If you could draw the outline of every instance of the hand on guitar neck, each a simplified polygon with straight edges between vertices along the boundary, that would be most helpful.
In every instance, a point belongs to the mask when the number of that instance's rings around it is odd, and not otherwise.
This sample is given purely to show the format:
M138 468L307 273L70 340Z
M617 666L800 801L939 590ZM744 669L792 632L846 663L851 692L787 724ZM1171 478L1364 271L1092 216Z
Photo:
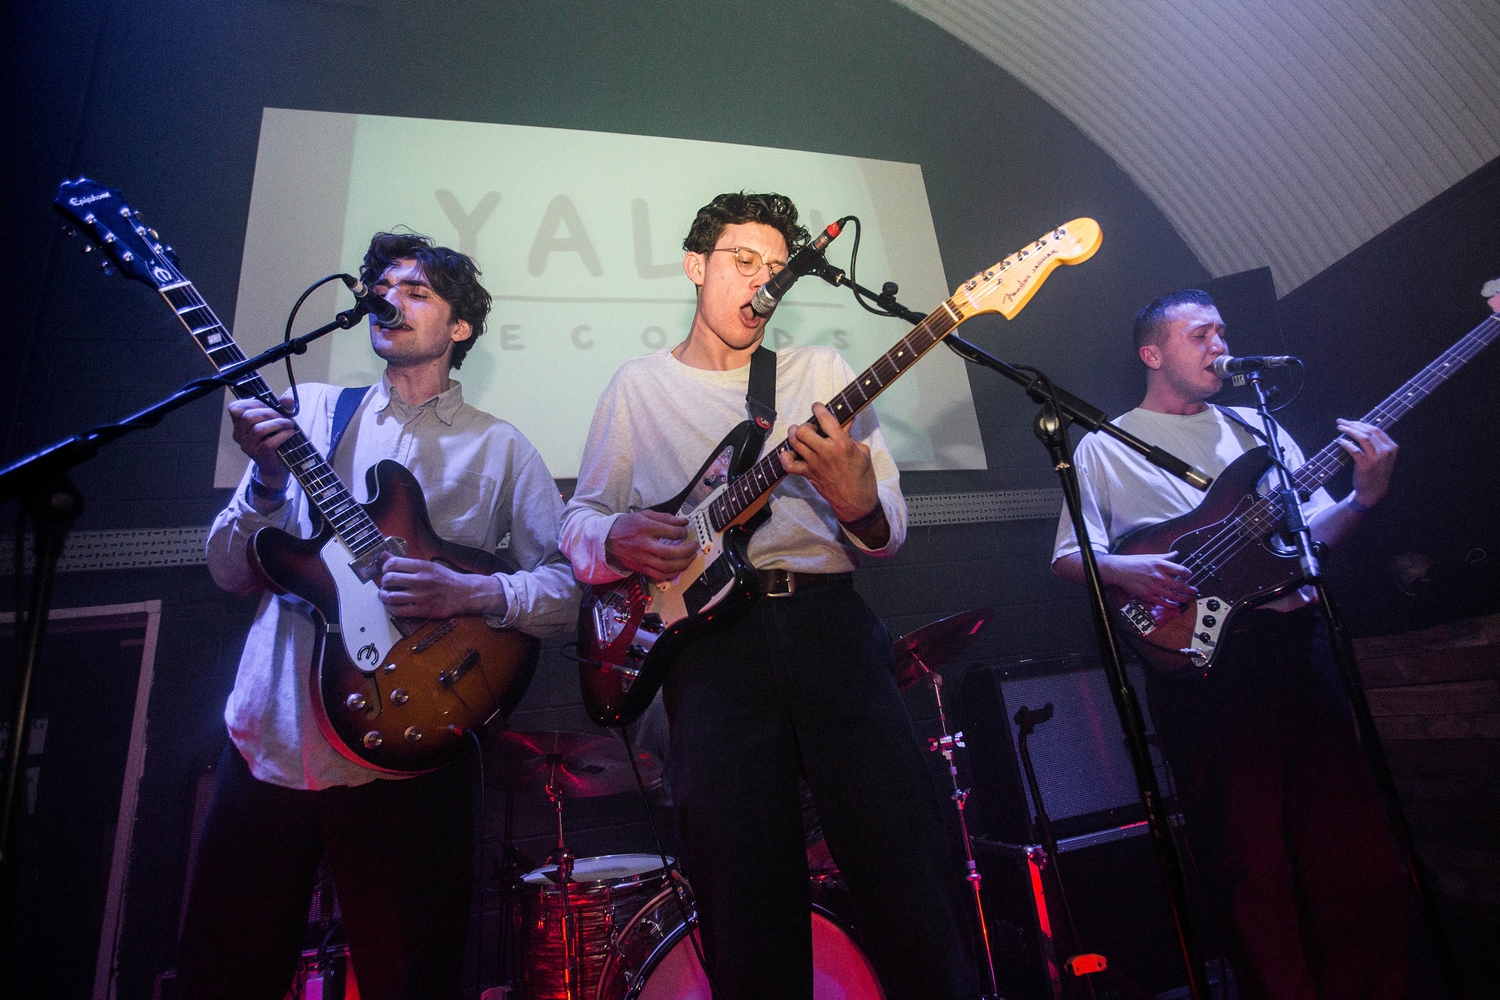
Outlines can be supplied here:
M277 450L290 439L296 430L295 422L290 418L284 417L258 399L234 399L227 406L232 419L234 441L256 465L255 479L275 492L284 489L290 477L290 471ZM282 408L289 410L293 404L293 395L288 390L280 397ZM252 500L262 512L279 504L271 505Z
M861 542L872 549L881 549L890 539L890 530L879 501L878 486L869 447L851 437L823 403L814 403L813 421L791 427L788 438L792 451L781 453L781 463L787 474L803 476L830 505L841 524L859 524L857 533Z
M390 557L382 561L379 598L394 615L409 618L436 619L471 613L503 618L508 606L500 581L494 576L460 573L430 560ZM296 430L296 424L257 399L236 399L227 405L233 422L233 439L255 464L254 479L273 492L285 489L291 473L277 449L288 441ZM248 499L260 513L272 513L284 501L264 499L252 490ZM289 390L279 399L284 409L291 409L293 398Z

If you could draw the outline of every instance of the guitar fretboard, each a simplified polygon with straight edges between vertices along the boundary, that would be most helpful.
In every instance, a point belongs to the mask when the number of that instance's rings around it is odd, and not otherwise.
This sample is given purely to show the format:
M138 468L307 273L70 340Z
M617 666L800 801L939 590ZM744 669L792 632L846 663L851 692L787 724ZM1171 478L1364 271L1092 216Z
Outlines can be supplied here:
M324 457L299 429L277 449L313 505L357 558L382 543L382 532L351 494ZM189 280L182 278L178 281L158 288L160 293L213 364L221 371L247 357ZM258 373L252 373L230 387L239 398L275 399L275 394Z
M1440 356L1362 418L1364 422L1383 429L1388 429L1500 335L1500 314L1492 314ZM1320 487L1351 459L1347 452L1335 441L1323 448L1295 472L1293 479L1299 491L1309 492Z
M962 314L951 298L915 327L828 403L828 409L845 428L865 407L958 325ZM786 474L781 463L781 453L793 451L789 442L784 440L733 482L710 504L709 519L715 531L722 531L746 510L777 485Z

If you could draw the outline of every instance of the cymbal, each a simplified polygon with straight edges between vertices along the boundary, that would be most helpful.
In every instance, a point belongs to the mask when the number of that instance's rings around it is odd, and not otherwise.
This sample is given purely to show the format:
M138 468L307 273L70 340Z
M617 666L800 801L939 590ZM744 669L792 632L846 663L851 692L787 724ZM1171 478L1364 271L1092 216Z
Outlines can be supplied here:
M898 687L904 690L948 662L971 643L976 635L994 615L994 608L985 607L961 612L921 627L897 639L894 644L894 650Z
M546 796L550 785L564 798L597 797L636 791L637 785L624 742L610 737L559 731L504 732L490 738L485 749L485 780L487 785L513 794ZM654 756L638 748L635 757L647 789L657 787L661 781L661 764Z

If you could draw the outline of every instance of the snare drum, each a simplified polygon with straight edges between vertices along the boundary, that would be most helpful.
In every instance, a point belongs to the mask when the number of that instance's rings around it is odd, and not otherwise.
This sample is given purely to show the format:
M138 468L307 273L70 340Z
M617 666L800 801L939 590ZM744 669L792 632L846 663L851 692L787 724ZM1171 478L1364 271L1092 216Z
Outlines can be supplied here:
M564 937L565 909L561 886L548 877L556 872L555 866L545 866L522 876L521 936L524 956L521 965L520 996L525 1000L592 1000L600 973L610 955L611 938L664 886L665 876L659 855L625 854L576 859L568 888L568 907L572 915L580 980L570 996L566 984Z
M620 930L598 983L597 1000L710 1000L709 983L687 934L690 927L694 938L698 938L696 910L690 890L679 876L673 877L682 890L681 901L671 886L662 889ZM812 914L814 1000L884 1000L884 995L870 962L852 938L848 929L829 911L815 903Z

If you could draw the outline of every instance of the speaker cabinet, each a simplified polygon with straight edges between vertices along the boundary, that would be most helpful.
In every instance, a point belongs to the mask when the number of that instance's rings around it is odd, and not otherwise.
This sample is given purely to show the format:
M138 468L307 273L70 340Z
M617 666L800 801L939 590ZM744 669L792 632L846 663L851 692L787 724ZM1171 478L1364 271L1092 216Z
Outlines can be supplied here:
M1027 740L1044 804L1059 840L1141 821L1145 816L1109 685L1096 656L1070 656L970 667L963 680L960 701L960 720L966 739L973 786L971 829L1000 842L1019 844L1038 842L1034 829L1035 816L1026 787L1018 750L1016 713L1022 706L1036 711L1051 703L1055 716L1036 727ZM1142 668L1133 662L1126 668L1146 718L1148 733L1153 733L1146 701ZM1170 801L1172 786L1159 752L1153 752L1159 781Z

